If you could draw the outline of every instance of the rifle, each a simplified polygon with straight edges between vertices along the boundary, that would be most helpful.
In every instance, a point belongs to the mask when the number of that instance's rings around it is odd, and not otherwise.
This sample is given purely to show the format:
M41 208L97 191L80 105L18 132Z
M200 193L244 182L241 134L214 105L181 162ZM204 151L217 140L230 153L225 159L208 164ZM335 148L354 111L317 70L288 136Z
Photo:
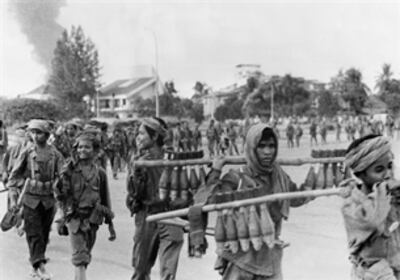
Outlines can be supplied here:
M16 206L9 209L7 211L3 217L0 224L0 227L2 231L7 231L18 224L20 222L21 222L22 211L21 205L22 207L22 200L25 194L30 183L30 178L26 179L22 190L18 198Z

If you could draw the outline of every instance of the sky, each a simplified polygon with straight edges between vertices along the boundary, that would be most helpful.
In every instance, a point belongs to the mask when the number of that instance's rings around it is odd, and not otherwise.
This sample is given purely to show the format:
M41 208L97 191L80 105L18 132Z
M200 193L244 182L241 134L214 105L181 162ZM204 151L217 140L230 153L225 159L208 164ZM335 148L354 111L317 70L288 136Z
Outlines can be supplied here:
M69 30L72 25L81 25L85 33L95 44L98 49L102 75L101 82L104 86L118 79L132 77L135 65L158 65L158 71L162 80L173 80L181 96L190 97L193 93L193 87L196 81L205 82L216 91L235 82L235 65L246 63L260 64L265 75L282 75L287 74L327 82L342 69L354 67L361 71L365 83L372 89L384 63L390 63L395 77L400 79L400 1L303 1L299 0L285 1L247 1L243 0L185 1L83 0L64 0L55 17L56 24ZM37 52L24 30L14 10L10 8L10 0L0 0L1 17L0 24L0 96L13 97L33 89L46 81L48 71L38 57Z

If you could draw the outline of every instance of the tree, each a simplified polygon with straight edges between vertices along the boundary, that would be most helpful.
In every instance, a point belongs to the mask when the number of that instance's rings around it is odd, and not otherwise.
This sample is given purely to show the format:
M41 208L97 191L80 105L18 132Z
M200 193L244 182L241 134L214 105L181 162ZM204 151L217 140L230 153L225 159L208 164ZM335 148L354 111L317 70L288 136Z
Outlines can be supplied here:
M16 99L4 100L1 104L1 110L4 114L4 118L8 121L13 122L27 122L32 119L38 119L36 118L44 119L61 120L65 118L64 110L58 105L53 102L44 100L40 100L24 98L14 98Z
M82 115L87 108L77 105L83 103L83 97L87 95L91 98L95 97L97 91L100 86L99 80L100 72L98 53L92 41L86 37L80 25L76 29L73 25L70 32L64 30L61 37L57 42L54 54L50 76L48 82L50 93L54 95L56 99L63 104L64 108L75 116Z
M318 100L318 112L320 116L332 117L335 116L340 109L339 102L337 96L333 95L332 92L328 91L324 91L320 93Z
M393 73L391 70L391 66L392 65L384 63L382 67L382 72L379 76L376 82L375 88L378 89L378 94L383 94L389 91L389 88L390 86Z
M362 113L362 109L367 101L367 92L368 88L362 81L362 75L360 71L354 68L349 68L345 73L344 78L341 86L343 90L342 96L344 101L348 102L351 110L358 114Z
M400 113L400 80L395 79L391 78L393 74L390 69L390 64L384 64L382 70L383 70L377 82L376 86L379 90L379 97L384 101L388 108L388 109L392 114L397 115Z
M148 98L144 99L140 96L134 100L135 107L134 111L136 112L139 117L148 117L155 116L155 98Z
M204 119L204 108L203 104L199 103L193 103L193 105L192 109L189 114L190 117L194 119L196 123L201 123Z
M165 83L165 88L168 94L172 95L178 92L175 88L174 82L172 81L168 81L166 82Z
M282 115L302 115L310 109L311 106L310 93L302 86L305 80L293 77L288 74L283 77L275 76L266 81L262 77L258 80L255 76L248 79L246 91L241 97L245 98L243 109L247 116L263 115L265 116L271 114L271 99L273 94L273 99L275 111L280 113Z
M219 121L223 121L227 119L243 119L244 115L242 110L243 106L243 100L239 99L238 95L232 95L232 96L224 100L224 104L216 108L215 115L214 113L215 118Z

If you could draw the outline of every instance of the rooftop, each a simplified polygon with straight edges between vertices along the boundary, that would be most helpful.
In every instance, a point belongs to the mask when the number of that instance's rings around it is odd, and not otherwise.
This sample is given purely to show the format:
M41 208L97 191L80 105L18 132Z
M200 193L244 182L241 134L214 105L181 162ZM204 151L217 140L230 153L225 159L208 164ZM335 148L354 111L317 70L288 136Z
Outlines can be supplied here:
M128 94L133 92L145 85L148 84L152 84L150 83L155 82L155 78L151 77L145 77L145 78L123 79L116 80L116 81L110 84L105 86L100 89L100 96L109 95L113 93L116 95L121 94Z

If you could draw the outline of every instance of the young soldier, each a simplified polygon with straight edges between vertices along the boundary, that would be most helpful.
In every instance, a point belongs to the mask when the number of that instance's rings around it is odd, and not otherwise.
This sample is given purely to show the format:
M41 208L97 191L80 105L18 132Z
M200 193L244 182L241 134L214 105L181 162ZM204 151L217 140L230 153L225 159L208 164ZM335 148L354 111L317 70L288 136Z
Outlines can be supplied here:
M316 120L312 120L309 130L310 138L310 144L311 148L313 146L313 142L316 144L314 145L318 145L317 136L317 125L315 121Z
M295 130L295 134L296 146L299 147L300 147L300 141L303 134L303 130L299 121L298 120Z
M125 146L122 131L120 128L115 128L112 136L109 140L108 149L108 155L112 169L114 179L117 179L118 170L121 168L122 158L125 152Z
M148 168L135 168L135 160L163 159L163 152L164 138L167 127L161 119L155 118L146 118L142 121L137 138L137 143L140 154L131 160L127 186L128 190L128 194L126 202L128 208L135 217L135 227L134 242L132 264L135 270L131 280L141 280L150 279L150 273L158 254L160 258L160 280L175 280L179 257L183 242L183 230L178 227L146 222L146 218L148 214L160 212L166 210L159 199L158 183L163 169L158 167Z
M261 123L250 127L246 136L245 151L246 165L242 171L231 170L222 177L217 184L211 180L220 177L222 168L224 164L224 159L216 159L213 164L213 168L208 177L207 185L215 184L213 193L237 190L239 183L241 189L245 189L257 187L264 188L266 194L285 192L298 191L297 186L276 162L278 150L278 139L272 128L265 124ZM300 206L308 201L304 199L297 199L288 201L268 203L268 208L272 219L275 232L275 245L271 248L264 244L257 252L252 246L247 252L239 251L235 253L225 249L217 252L220 261L216 267L223 275L223 280L273 280L282 279L281 265L284 243L278 239L281 232L282 220L288 218L289 210L290 206L295 207Z
M216 149L219 149L216 146L218 141L217 141L219 137L216 127L215 129L214 121L215 120L211 119L209 125L209 126L206 131L206 135L208 142L209 157L213 157L216 151Z
M68 158L72 156L72 152L76 137L77 137L78 131L78 124L72 121L66 123L65 128L65 132L61 130L61 134L57 135L57 132L56 135L55 140L53 144L64 157L64 158Z
M341 187L349 187L349 195L344 201L342 208L347 235L350 254L350 260L353 264L352 275L352 280L373 280L378 279L393 280L400 279L400 229L399 225L400 217L400 185L393 180L393 155L388 138L376 135L367 135L350 143L345 159L345 164L353 173L355 177L342 182Z
M236 141L238 137L238 135L236 131L235 126L233 122L231 122L228 127L227 129L227 133L229 140L229 155L233 155L235 154L239 155L239 151L237 146Z
M193 150L196 151L197 151L202 148L202 134L199 128L199 124L196 124L195 128L193 132Z
M295 135L295 129L291 121L290 120L286 128L287 144L289 149L293 148L294 146L294 139L293 139Z
M25 178L26 192L23 198L23 217L25 224L24 228L29 249L30 259L33 269L33 275L42 279L51 279L45 268L46 260L45 253L49 238L49 234L55 211L55 202L53 190L53 183L58 178L63 162L63 157L54 147L47 144L50 133L48 122L44 120L31 120L28 125L28 129L31 133L34 144L23 151L13 167L7 184L9 189L10 201L10 207L16 207L18 196L18 183L21 178Z
M83 134L77 138L77 161L70 159L62 169L59 182L55 187L56 197L62 210L64 219L59 221L59 234L64 235L69 234L70 236L72 251L72 262L75 267L75 280L86 280L86 270L91 260L91 252L96 240L96 233L103 220L109 225L110 236L109 241L115 240L115 233L112 222L113 214L111 210L111 204L108 186L106 171L95 163L96 155L99 149L99 142L93 135L87 134Z

